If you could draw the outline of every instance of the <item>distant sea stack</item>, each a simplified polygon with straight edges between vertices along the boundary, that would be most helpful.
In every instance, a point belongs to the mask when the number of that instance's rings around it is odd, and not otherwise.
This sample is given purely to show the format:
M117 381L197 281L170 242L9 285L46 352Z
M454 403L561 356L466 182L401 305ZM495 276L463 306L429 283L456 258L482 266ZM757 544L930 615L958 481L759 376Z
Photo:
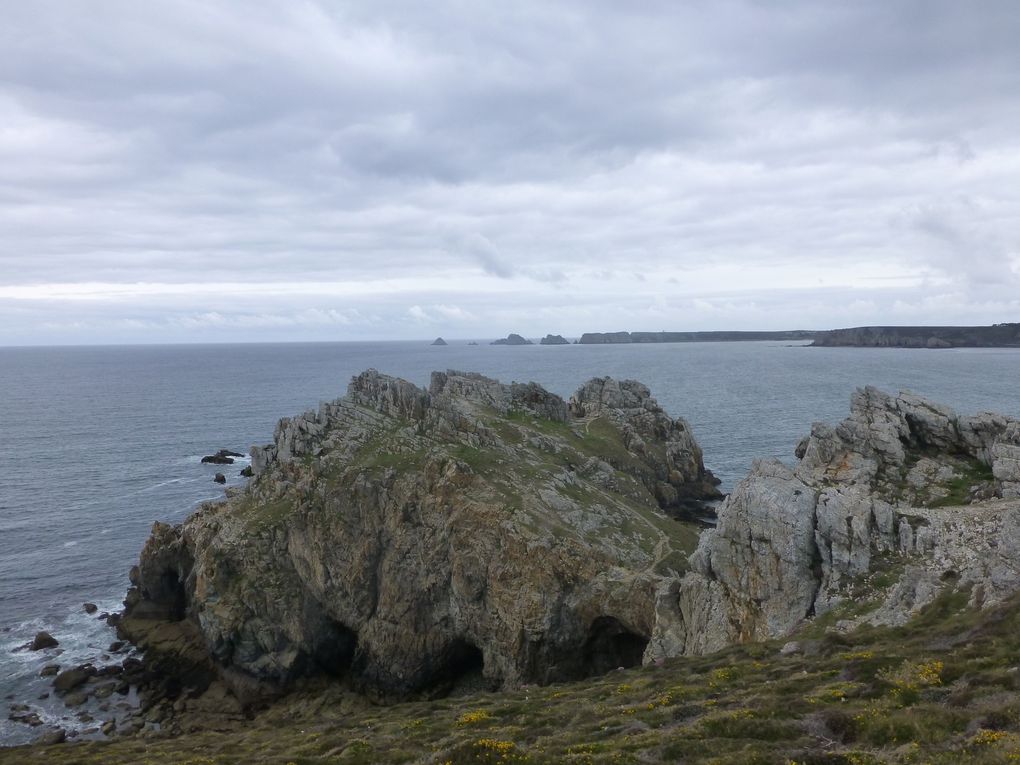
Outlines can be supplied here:
M540 345L566 345L570 343L561 335L548 334L540 340Z
M933 349L963 347L1020 347L1020 323L1003 323L994 325L969 327L953 326L878 326L837 329L818 333L813 342L813 346L830 347L874 347L929 348Z
M580 339L580 344L667 343L701 342L762 341L766 340L779 341L798 341L811 340L821 333L808 330L792 330L788 331L708 331L686 332L634 332L584 333Z
M431 345L436 346L446 346L449 344L441 337L437 337Z
M515 333L511 333L505 338L496 340L491 343L493 345L512 345L516 346L525 345L534 345L532 341L526 339L520 335Z

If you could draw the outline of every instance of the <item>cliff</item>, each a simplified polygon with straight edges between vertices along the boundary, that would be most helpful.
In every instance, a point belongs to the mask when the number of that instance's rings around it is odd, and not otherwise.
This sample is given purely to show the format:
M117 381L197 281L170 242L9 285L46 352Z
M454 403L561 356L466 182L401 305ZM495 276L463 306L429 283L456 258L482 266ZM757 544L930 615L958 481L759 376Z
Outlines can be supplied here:
M718 510L718 526L702 535L688 574L663 588L657 605L656 626L646 658L712 652L734 643L769 639L789 634L812 618L825 618L845 631L863 623L902 625L946 591L963 591L971 605L985 608L1013 595L1020 587L1020 421L991 413L968 418L907 392L893 398L871 387L854 393L850 416L836 427L818 423L796 449L798 463L792 468L775 459L759 461Z
M1020 347L1020 323L1004 323L988 326L965 327L959 326L879 326L838 329L818 333L813 342L814 346L893 347L916 348L987 347Z
M222 679L246 702L275 695L305 676L343 675L372 697L392 699L424 691L440 692L470 676L493 687L562 680L640 663L653 626L656 591L682 573L698 538L695 526L673 519L691 502L719 496L686 421L670 419L640 383L602 378L589 381L567 402L534 384L506 384L474 374L434 373L428 391L370 370L353 379L346 396L299 417L279 421L272 445L252 449L254 476L247 489L223 502L208 504L178 527L156 524L144 549L122 629L132 639L158 622L194 624Z
M806 330L792 330L788 331L711 331L689 332L636 332L584 333L578 342L582 344L610 344L708 342L756 341L772 340L777 341L800 341L813 339L818 333Z

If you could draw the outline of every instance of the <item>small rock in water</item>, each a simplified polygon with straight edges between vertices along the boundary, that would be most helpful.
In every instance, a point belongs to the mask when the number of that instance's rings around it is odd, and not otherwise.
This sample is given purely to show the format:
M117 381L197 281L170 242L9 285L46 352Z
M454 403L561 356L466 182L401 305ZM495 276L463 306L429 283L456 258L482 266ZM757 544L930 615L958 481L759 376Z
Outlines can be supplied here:
M54 676L59 672L60 668L60 664L50 664L43 667L39 674L41 677Z
M234 464L234 458L243 457L243 455L239 453L224 449L221 449L213 455L204 456L200 461L204 464Z
M58 674L53 683L56 690L62 692L70 691L85 683L94 672L89 672L81 668L75 668L66 670Z
M241 470L240 476L249 478L253 476L253 470L250 464Z
M45 631L39 631L31 643L29 647L30 650L35 651L55 647L59 645L59 642L49 633Z
M221 484L226 484L226 479L223 473L216 473L214 479L215 482Z
M81 692L75 692L66 696L64 700L65 706L70 707L75 707L80 706L88 700L88 694Z
M110 644L108 651L112 653L115 653L121 650L124 646L126 642L118 640Z
M83 604L84 611L88 614L92 614L96 612L98 608L96 604L89 602Z

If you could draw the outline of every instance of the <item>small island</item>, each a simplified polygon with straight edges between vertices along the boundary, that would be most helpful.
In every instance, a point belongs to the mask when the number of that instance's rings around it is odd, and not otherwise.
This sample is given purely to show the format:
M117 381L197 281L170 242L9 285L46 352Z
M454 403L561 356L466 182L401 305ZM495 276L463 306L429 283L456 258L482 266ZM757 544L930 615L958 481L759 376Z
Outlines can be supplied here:
M447 346L448 344L442 337L438 337L430 344L433 346Z
M518 334L512 333L505 338L497 339L490 344L495 345L512 345L516 346L527 345L533 345L534 343Z
M561 335L548 334L540 340L539 345L567 345L570 343Z

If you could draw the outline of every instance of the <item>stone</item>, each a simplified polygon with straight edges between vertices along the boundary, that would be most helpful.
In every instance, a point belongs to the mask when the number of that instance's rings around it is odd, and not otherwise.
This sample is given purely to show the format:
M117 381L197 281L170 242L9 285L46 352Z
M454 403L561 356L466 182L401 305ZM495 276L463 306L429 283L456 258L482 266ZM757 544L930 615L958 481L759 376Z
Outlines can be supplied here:
M83 610L88 614L93 614L97 612L98 608L96 604L88 602L83 605Z
M49 633L45 631L39 631L29 645L29 650L36 651L55 647L59 645L59 642Z
M39 673L41 677L54 676L59 672L60 666L59 664L48 664L41 669Z
M222 484L226 484L226 476L222 473L216 473L213 480L217 483Z
M252 477L254 474L253 469L251 465L246 465L240 472L240 476L248 478Z
M81 706L88 700L89 695L83 692L77 692L69 693L64 699L64 705L70 708Z
M108 648L109 653L116 653L122 650L125 645L125 641L118 640L113 642L112 642Z

